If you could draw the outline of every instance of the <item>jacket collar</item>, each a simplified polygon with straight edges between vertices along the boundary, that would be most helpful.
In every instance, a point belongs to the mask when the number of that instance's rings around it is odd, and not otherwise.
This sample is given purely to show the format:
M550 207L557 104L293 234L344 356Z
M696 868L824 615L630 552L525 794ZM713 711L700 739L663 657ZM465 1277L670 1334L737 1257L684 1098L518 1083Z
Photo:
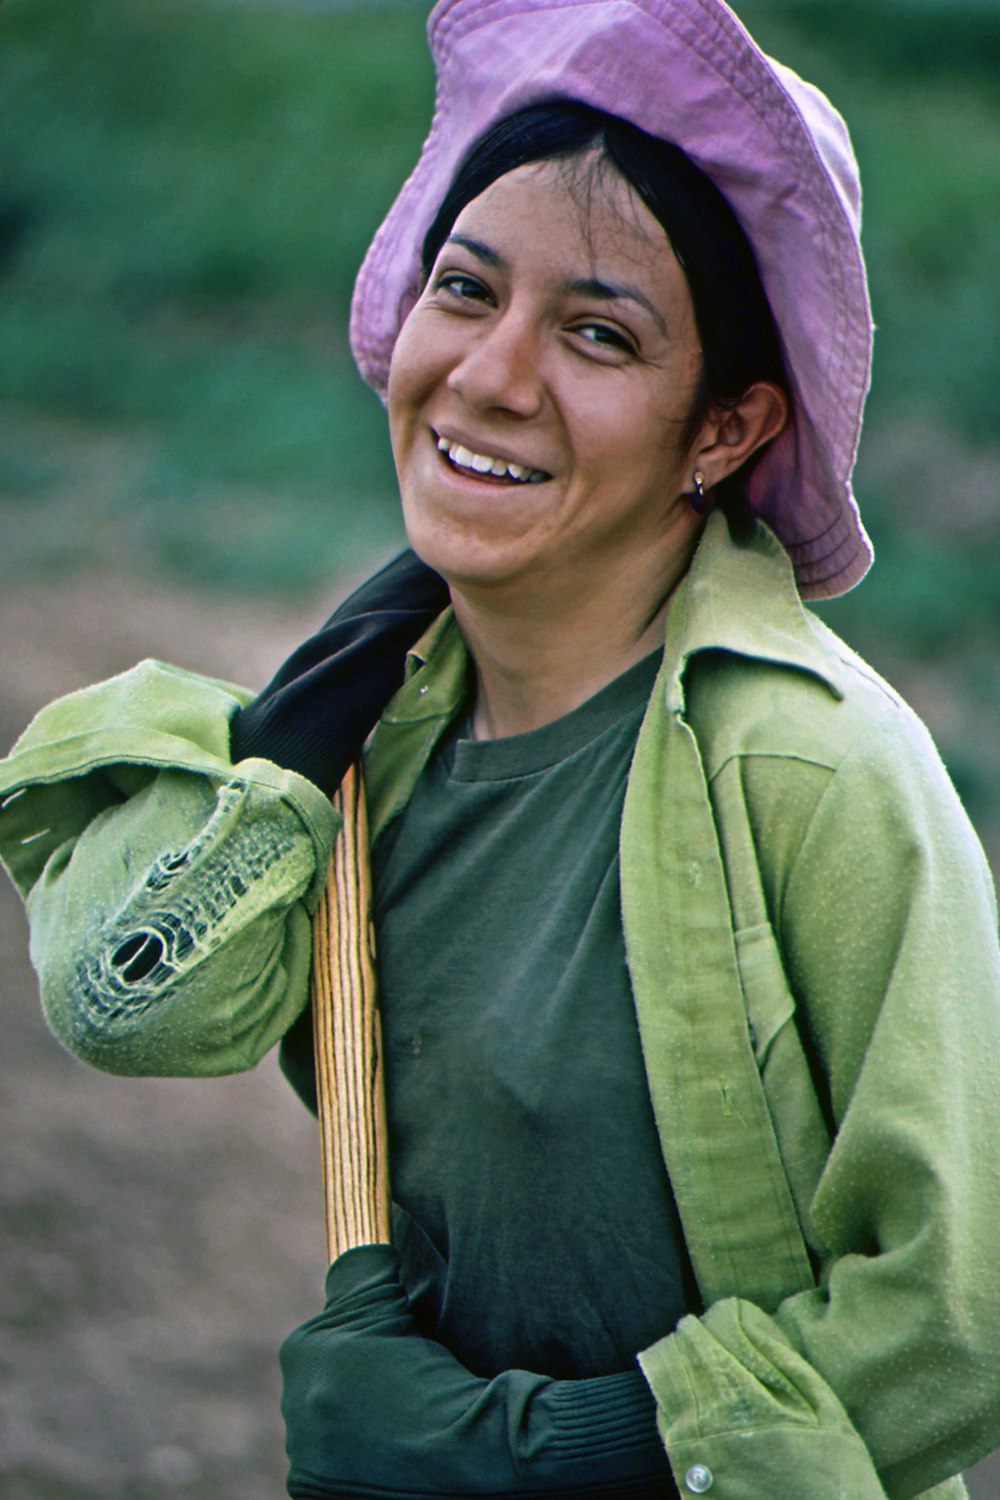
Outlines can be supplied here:
M801 603L788 553L770 530L758 520L747 542L734 542L724 516L715 512L709 519L689 569L673 597L667 618L665 655L666 705L671 712L684 712L684 680L689 661L701 651L720 650L801 670L818 677L838 699L844 696L841 661L831 647L830 634Z
M666 707L673 713L684 713L686 670L691 659L702 651L720 650L805 671L821 680L838 699L844 695L842 666L825 629L801 603L788 554L772 532L759 520L747 542L733 542L725 517L716 512L709 519L688 572L673 596L667 618L665 652ZM388 723L407 723L453 715L464 692L468 668L466 651L451 609L446 610L408 653L406 681L382 716Z

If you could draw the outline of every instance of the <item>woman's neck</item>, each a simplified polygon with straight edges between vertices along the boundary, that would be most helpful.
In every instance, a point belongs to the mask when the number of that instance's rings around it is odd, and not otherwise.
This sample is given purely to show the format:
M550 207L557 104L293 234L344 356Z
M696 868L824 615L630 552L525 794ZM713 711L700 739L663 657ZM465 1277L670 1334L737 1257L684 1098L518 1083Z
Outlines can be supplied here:
M599 591L567 600L546 589L510 586L488 589L469 589L456 584L452 589L454 611L474 664L476 680L473 732L476 739L500 738L536 729L572 711L634 664L661 646L669 598L687 566L686 557L673 577L648 592L622 588L609 579Z

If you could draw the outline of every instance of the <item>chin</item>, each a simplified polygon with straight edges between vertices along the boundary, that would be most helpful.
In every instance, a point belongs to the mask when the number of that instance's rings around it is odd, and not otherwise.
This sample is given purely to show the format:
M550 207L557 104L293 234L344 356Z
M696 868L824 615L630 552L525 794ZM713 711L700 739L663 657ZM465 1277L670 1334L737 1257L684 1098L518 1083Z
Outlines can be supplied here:
M465 591L483 588L496 588L515 581L523 575L523 570L512 566L495 557L477 549L417 545L411 540L410 545L421 560L440 575L454 589Z
M450 586L461 588L495 587L514 582L531 570L522 548L496 538L487 538L456 528L424 524L407 519L406 526L409 545L422 561L441 575Z

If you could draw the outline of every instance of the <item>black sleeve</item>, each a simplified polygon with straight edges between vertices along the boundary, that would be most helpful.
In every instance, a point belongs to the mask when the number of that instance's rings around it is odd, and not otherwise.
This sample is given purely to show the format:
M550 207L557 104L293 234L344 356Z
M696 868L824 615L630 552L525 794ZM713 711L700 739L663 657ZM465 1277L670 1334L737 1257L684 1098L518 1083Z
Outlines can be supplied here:
M232 762L259 756L303 775L332 797L350 763L357 758L383 707L402 682L407 651L450 601L446 583L410 551L405 551L368 580L337 609L324 626L297 649L253 702L235 713L229 726Z
M471 1375L442 1345L417 1334L399 1281L397 1253L388 1246L368 1246L345 1252L329 1269L325 1310L293 1333L282 1346L283 1404L290 1464L288 1491L294 1500L403 1500L407 1497L579 1497L588 1500L668 1500L678 1494L656 1430L654 1401L639 1368L605 1378L557 1381L525 1371L509 1370L489 1380Z

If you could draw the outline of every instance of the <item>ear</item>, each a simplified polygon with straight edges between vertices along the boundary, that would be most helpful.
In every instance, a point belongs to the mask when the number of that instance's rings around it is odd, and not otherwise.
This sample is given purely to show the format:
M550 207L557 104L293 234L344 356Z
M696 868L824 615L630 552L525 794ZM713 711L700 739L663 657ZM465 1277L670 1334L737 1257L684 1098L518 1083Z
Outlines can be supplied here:
M790 410L788 397L780 387L771 382L762 381L752 385L736 406L731 408L715 407L709 416L692 448L692 466L703 473L705 489L710 489L734 472L760 447L778 435L787 424Z

